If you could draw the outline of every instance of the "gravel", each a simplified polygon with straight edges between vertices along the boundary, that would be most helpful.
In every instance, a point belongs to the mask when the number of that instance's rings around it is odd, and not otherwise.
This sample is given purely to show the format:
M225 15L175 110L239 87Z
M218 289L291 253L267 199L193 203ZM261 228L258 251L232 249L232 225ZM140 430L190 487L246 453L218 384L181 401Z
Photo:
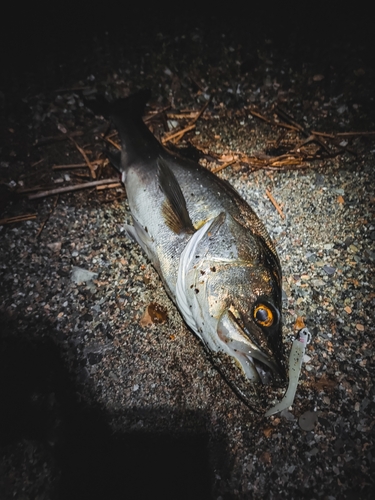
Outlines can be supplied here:
M0 418L0 498L125 498L121 492L136 492L128 498L152 498L164 491L164 498L211 498L218 500L241 498L372 498L374 483L374 318L374 136L347 136L340 153L305 162L303 169L257 170L240 161L217 174L228 180L253 207L275 240L283 269L284 337L289 347L300 318L312 332L294 405L269 419L248 409L223 381L167 296L158 275L139 248L123 231L130 218L123 187L83 191L30 201L15 192L37 185L50 188L90 179L88 169L52 170L51 166L84 162L71 140L44 140L75 131L83 134L74 138L93 160L100 158L107 122L89 112L82 99L104 93L113 98L145 86L152 87L154 109L172 106L168 111L199 109L211 98L207 111L177 147L195 146L203 164L214 167L213 157L235 154L278 156L300 144L304 136L281 128L262 122L249 113L250 105L273 120L275 104L279 104L298 121L313 130L335 133L374 129L374 117L368 109L374 82L372 69L354 59L338 59L328 68L329 55L297 64L291 52L262 37L255 51L246 46L243 33L211 31L212 39L200 28L185 36L161 32L152 39L142 38L132 54L125 52L116 59L110 55L111 43L98 38L96 55L81 47L86 59L81 66L77 58L66 65L64 83L55 78L47 89L35 73L32 92L23 86L17 95L7 86L4 91L10 102L6 121L9 140L2 151L0 173L4 190L2 219L21 214L36 214L35 219L0 225L1 336L0 341L0 399L5 410ZM282 218L265 193L270 190L286 218ZM110 165L98 168L101 177L114 177ZM17 109L17 97L22 96L24 108ZM360 84L358 95L352 89Z

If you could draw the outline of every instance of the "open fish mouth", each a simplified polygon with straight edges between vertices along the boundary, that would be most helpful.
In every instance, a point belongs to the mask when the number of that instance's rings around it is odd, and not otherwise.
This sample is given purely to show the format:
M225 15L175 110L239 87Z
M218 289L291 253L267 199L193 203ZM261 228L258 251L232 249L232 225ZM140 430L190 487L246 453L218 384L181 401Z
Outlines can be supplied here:
M217 329L218 337L225 346L225 350L237 361L248 380L257 383L264 385L269 385L277 378L280 372L276 361L268 354L263 351L251 338L245 326L241 325L239 320L231 310L227 310L220 319Z

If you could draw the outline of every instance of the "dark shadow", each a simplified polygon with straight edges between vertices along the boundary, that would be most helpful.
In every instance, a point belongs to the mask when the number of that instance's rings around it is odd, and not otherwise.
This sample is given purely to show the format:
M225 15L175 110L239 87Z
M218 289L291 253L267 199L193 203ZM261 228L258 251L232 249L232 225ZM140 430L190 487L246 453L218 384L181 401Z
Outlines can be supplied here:
M55 477L52 478L54 499L141 499L146 498L211 499L213 476L213 464L226 459L225 441L220 438L212 440L205 429L205 416L194 412L187 415L177 415L177 420L186 420L189 424L177 433L167 427L164 431L146 432L138 430L114 433L108 423L108 413L79 401L77 395L78 389L63 363L58 347L47 337L37 339L35 332L43 330L40 324L31 331L19 333L14 325L3 323L3 333L0 338L0 446L4 454L22 440L38 441L47 447ZM162 420L166 422L176 419L174 410L132 409L115 416L134 422L144 419L154 419L156 429ZM12 491L2 491L11 498ZM0 484L7 484L6 480L0 478Z

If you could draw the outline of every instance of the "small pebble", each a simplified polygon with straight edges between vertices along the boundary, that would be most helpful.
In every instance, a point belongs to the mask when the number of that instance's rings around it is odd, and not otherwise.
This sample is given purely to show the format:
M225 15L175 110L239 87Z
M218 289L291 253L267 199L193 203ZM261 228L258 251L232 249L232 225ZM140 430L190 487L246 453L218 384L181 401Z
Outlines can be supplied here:
M299 418L298 423L302 430L309 431L313 430L318 420L317 412L307 411L306 412L302 414Z

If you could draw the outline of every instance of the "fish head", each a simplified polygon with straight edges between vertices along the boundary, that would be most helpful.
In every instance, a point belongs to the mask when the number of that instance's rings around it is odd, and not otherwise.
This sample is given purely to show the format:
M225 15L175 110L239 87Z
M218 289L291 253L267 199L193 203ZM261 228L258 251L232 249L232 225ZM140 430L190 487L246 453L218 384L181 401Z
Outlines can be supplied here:
M247 263L243 265L242 274L242 279L229 286L230 294L232 298L228 311L224 310L225 315L231 313L231 323L235 322L243 338L244 346L251 342L253 351L253 360L261 381L265 384L272 379L283 381L286 377L286 361L282 330L282 309L280 279L280 273L275 273L277 262L271 265L268 259L264 259L263 244L261 244L258 258L251 265ZM226 338L231 339L229 330ZM217 330L220 332L220 322ZM257 360L263 362L258 364Z
M178 304L187 322L202 340L210 354L215 365L238 395L250 406L259 408L259 401L268 391L267 387L284 384L286 377L286 360L282 337L281 304L281 276L280 265L277 257L261 238L244 227L227 213L220 213L214 220L209 222L194 234L183 254L180 263L181 278L180 287L177 291L178 298L184 294L185 305Z

